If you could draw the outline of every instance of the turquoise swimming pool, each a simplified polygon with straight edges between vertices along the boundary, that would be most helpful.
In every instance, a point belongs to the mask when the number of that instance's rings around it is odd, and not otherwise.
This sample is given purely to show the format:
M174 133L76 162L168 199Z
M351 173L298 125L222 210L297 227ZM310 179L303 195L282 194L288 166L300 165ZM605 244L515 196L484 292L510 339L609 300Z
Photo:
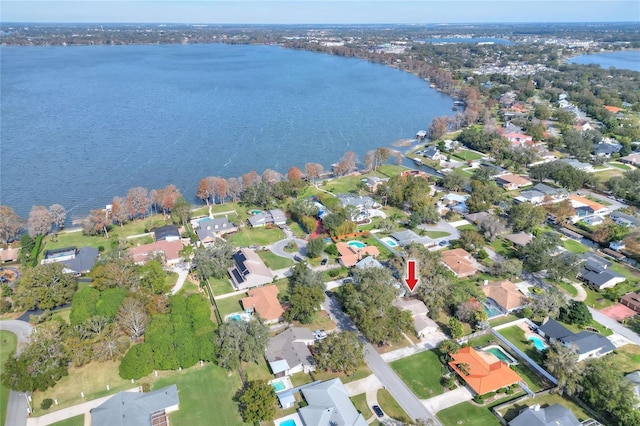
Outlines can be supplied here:
M387 246L392 247L397 247L398 245L395 240L389 237L383 237L385 238L381 238L381 241L385 243Z
M539 337L534 335L530 335L527 339L531 341L535 344L534 345L538 351L543 351L547 349L547 346L543 339Z
M491 346L484 348L483 351L490 353L500 360L508 364L514 364L515 360L510 356L503 351L500 347L496 346Z
M285 421L280 423L279 426L296 426L297 424L294 419L289 419Z
M350 246L358 248L365 248L366 246L367 245L363 243L358 241L349 241L347 244Z
M278 392L279 392L286 389L286 385L281 381L275 381L277 382L272 382L271 385L277 393Z

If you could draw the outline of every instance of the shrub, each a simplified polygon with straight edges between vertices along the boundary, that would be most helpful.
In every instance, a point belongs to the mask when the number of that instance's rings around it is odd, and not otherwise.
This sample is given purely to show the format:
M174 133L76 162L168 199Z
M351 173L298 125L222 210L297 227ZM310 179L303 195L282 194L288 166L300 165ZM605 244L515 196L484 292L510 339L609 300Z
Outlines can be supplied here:
M506 393L508 394L512 394L514 393L514 389L511 387L507 387L506 389Z
M482 404L484 401L484 396L482 395L475 395L474 397L474 401L479 404Z
M481 249L478 253L478 258L481 260L487 259L489 256L487 252L483 249Z
M329 245L324 249L325 253L329 254L330 255L336 256L339 254L337 249L336 245L332 243L332 244Z
M103 245L99 245L101 246L98 246L98 250L99 252L103 252L105 251L105 247Z
M47 398L42 401L40 406L42 410L47 410L52 406L53 402L54 401L50 398Z
M506 392L506 389L504 388L499 388L497 391L498 394L501 394Z
M338 277L336 276L340 275L340 270L336 269L332 269L328 271L328 275L333 278L334 277Z
M8 300L4 299L0 301L0 314L3 314L8 312L11 311L12 307L13 307L11 302Z

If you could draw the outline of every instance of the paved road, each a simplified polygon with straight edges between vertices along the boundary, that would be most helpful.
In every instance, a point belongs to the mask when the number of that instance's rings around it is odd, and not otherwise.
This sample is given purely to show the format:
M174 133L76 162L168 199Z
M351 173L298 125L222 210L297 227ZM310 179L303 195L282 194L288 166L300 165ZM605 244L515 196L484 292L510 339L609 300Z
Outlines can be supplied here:
M361 336L361 340L364 342L365 360L373 373L399 404L412 419L423 419L427 420L431 419L434 425L442 425L435 417L423 404L404 383L376 351L374 347ZM329 313L332 319L336 322L338 329L348 331L353 331L357 332L361 335L354 324L346 314L342 311L338 302L335 298L326 297L322 305L325 310Z
M7 408L5 425L10 426L25 426L27 423L27 412L28 406L27 399L24 393L14 391L10 391ZM18 355L26 343L33 327L27 322L15 320L8 320L6 321L0 321L0 330L8 331L16 335L18 339L18 345L17 351Z
M616 321L606 316L593 308L589 307L589 311L590 311L592 315L594 320L606 327L612 330L616 333L621 335L637 345L640 345L640 335L625 327Z

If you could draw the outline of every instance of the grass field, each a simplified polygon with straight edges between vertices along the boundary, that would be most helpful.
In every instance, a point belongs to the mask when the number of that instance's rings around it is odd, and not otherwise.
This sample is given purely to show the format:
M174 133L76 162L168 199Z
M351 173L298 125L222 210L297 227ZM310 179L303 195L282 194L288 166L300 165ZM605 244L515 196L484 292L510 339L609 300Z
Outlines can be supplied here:
M482 155L478 154L478 153L467 150L461 149L453 154L452 157L455 157L463 161L472 160L478 160L482 158Z
M471 224L467 224L457 227L458 232L459 231L466 230L472 230L477 231L477 227L475 225Z
M426 230L428 231L422 231L421 233L431 238L435 239L449 236L451 234L447 232L443 231L432 231Z
M216 304L220 313L221 317L224 319L225 316L232 313L237 312L242 310L242 307L239 301L243 298L248 296L244 293L239 295L221 299L216 299Z
M443 424L445 426L458 426L462 425L467 426L487 426L500 425L500 423L490 411L487 407L479 407L470 402L464 402L441 411L437 413L437 416Z
M243 367L247 375L247 380L251 381L256 380L261 380L268 381L274 378L271 373L264 357L261 357L259 363L257 364L253 362L243 364Z
M282 257L276 255L270 251L258 251L257 253L264 262L269 269L276 270L286 268L293 266L294 262L292 259Z
M5 362L16 349L17 345L17 337L12 333L5 331L0 331L0 374L4 371L3 367ZM4 425L9 394L9 389L4 386L5 385L0 384L0 424Z
M158 380L153 385L154 390L173 384L177 384L180 401L180 410L170 414L170 422L175 425L208 426L214 423L221 426L234 426L243 424L242 420L239 415L237 403L233 401L233 397L242 385L237 372L230 373L215 364L205 364L204 367L197 366Z
M518 319L518 317L512 314L508 315L489 320L490 325L493 327L508 323L509 322L514 321Z
M557 285L561 288L568 294L573 297L577 296L578 290L570 284L563 281L560 281L555 283Z
M415 394L421 399L427 399L440 394L444 391L440 381L444 371L444 369L437 356L433 351L426 351L395 361L390 364L392 368Z
M607 355L613 357L616 363L625 374L628 374L637 370L640 365L640 346L632 344L628 344L623 346L616 349L612 355Z
M501 410L500 412L507 421L510 421L520 413L520 411L529 406L536 404L540 404L541 407L545 407L556 404L559 404L569 409L575 415L578 420L583 421L591 417L579 406L571 400L560 395L551 393L541 396L537 396L533 399L529 399L510 406L506 409Z
M385 389L379 389L377 393L377 397L379 405L385 414L406 424L410 422L410 419L404 410L400 406L390 393Z
M209 278L209 282L214 296L230 293L235 291L228 278L223 278L219 279L211 277L213 278Z
M79 416L72 417L62 421L50 424L52 425L50 426L84 426L84 415L77 415Z
M541 363L543 358L541 353L535 349L533 342L526 339L523 330L517 325L506 328L499 330L499 333L513 344L533 360L538 363Z
M565 249L573 253L580 253L578 254L584 253L589 251L588 247L578 242L573 240L568 239L563 241L563 245Z
M366 398L366 393L363 393L350 398L353 403L355 407L363 416L366 419L370 418L373 414L370 408L367 403Z
M284 238L284 235L280 229L276 228L258 227L260 228L251 228L245 227L238 232L232 235L228 239L229 242L237 246L243 247L256 246L263 246L271 244Z
M609 166L615 167L622 170L627 171L631 170L631 167L625 164L615 162L611 162L610 161Z
M347 375L343 373L327 372L319 370L312 373L309 382L316 380L326 381L335 378L339 378L344 383L348 383L362 379L367 377L373 373L371 371L367 365L363 365L356 370L353 374Z

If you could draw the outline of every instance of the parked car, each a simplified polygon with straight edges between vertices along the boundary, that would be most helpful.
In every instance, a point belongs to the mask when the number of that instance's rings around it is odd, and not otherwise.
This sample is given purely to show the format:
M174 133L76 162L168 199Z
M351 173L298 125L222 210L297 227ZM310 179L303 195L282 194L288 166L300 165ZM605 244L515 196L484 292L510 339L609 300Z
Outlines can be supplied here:
M313 331L314 339L319 341L327 338L327 334L324 329L321 329Z
M350 283L354 282L353 281L353 278L349 277L342 279L343 284Z
M332 292L328 290L326 292L325 290L325 295L328 297L333 297L333 292Z
M328 258L324 258L322 259L320 264L322 265L326 265L328 261Z
M439 246L445 246L449 245L449 241L445 240L443 240L438 243Z
M383 411L381 409L378 405L373 405L372 408L375 414L379 417L383 417L384 415Z
M294 260L298 262L302 262L303 259L300 256L296 255L294 256Z

